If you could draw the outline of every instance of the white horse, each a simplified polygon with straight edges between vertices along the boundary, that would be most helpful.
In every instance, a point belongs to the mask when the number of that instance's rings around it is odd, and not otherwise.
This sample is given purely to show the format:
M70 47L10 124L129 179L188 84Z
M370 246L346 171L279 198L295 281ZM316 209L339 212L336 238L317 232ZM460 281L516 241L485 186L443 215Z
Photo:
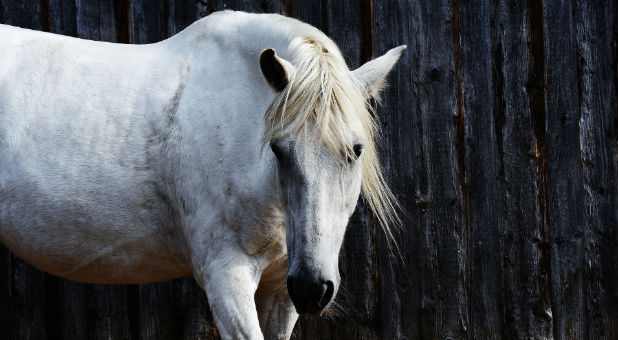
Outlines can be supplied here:
M361 193L386 228L396 217L394 200L381 175L375 148L376 127L366 99L377 94L404 47L399 47L351 72L334 43L318 30L289 17L228 12L208 16L168 40L148 45L126 45L95 42L0 25L0 239L11 251L42 270L68 279L97 283L143 283L193 275L206 292L221 338L288 339L299 313L321 314L334 298L339 285L338 256L346 226Z

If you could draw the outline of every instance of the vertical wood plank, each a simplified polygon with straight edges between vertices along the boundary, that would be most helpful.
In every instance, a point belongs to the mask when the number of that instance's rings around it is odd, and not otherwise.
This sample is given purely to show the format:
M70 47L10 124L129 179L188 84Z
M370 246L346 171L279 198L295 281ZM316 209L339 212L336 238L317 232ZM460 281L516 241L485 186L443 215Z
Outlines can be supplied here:
M458 9L447 1L426 3L421 9L424 20L424 33L428 40L425 46L426 50L421 56L420 78L425 83L420 92L421 100L420 107L423 123L423 147L425 152L427 191L422 195L427 197L427 214L422 218L421 264L424 281L422 291L422 304L424 308L421 323L423 337L434 338L468 338L469 321L467 296L464 282L467 251L465 243L465 234L464 199L462 195L461 170L458 163L462 156L458 146L458 134L462 133L463 110L456 86L460 81L456 66L459 62L454 55L457 50L459 36L458 31Z
M464 113L460 105L461 99L457 97L457 78L455 53L458 45L458 14L448 1L423 3L421 10L424 21L422 34L427 37L422 51L419 72L420 79L424 83L419 94L423 128L423 144L427 189L422 194L427 200L427 212L421 220L421 274L423 278L422 295L421 338L449 338L468 339L469 320L468 309L468 298L465 287L466 257L464 203L462 195L461 170L459 162L462 156L458 146L458 134L462 133Z
M169 339L181 337L180 326L180 315L178 307L175 303L177 299L175 292L178 288L175 281L168 281L168 282L143 285L139 288L140 301L139 305L140 323L139 327L140 331L140 338L145 339L157 339L164 338Z
M127 290L129 286L123 285L93 285L89 298L89 306L91 322L88 331L88 338L95 339L132 339L131 332Z
M278 13L283 14L283 8L280 0L209 0L208 3L209 11L211 12L226 10L236 10L254 13Z
M401 37L413 37L408 43L409 49L410 67L403 61L401 65L409 78L398 82L390 101L401 111L400 118L388 123L386 130L394 129L393 135L400 134L401 152L412 146L419 152L401 164L400 172L406 165L415 172L403 170L403 174L413 175L414 208L409 212L419 219L415 229L403 238L402 244L412 241L404 256L409 259L417 259L418 270L414 267L408 267L407 274L419 290L419 296L413 291L401 294L402 301L397 302L403 309L402 313L387 314L384 319L401 317L401 326L391 321L390 325L403 330L408 336L426 339L467 338L468 321L467 294L464 284L466 250L464 232L463 197L459 174L457 140L458 120L463 119L457 105L454 37L458 36L455 23L456 14L450 3L445 1L419 2L408 1L392 3L374 3L374 13L376 54L387 49L379 45L394 35L387 33L389 28L380 28L380 22L399 27L394 21L402 19L389 11L396 7L409 26L396 29L402 30ZM410 134L416 132L419 139L410 141ZM403 337L402 333L395 333L395 337ZM412 306L420 309L418 314ZM409 86L401 85L407 81Z
M139 44L154 43L162 40L169 35L167 23L167 19L169 14L169 4L167 0L130 0L130 42L134 44Z
M12 278L10 296L12 302L10 318L12 325L12 331L8 337L11 339L48 339L46 327L45 308L45 274L37 270L13 255L12 256L11 266Z
M3 0L0 3L0 23L36 30L42 30L47 25L43 21L44 16L42 12L41 4L41 0L25 0L21 1Z
M616 218L617 207L616 154L615 142L617 138L615 122L616 92L614 78L617 66L609 57L612 53L612 34L615 30L616 3L612 2L601 3L589 1L576 1L574 10L576 27L578 85L579 93L579 122L580 144L583 169L584 208L583 212L585 227L583 233L584 291L585 339L610 339L618 337L618 296L615 291L618 286L618 271L616 271L618 222Z
M316 0L312 1L300 0L293 1L293 6L294 18L302 21L318 28L323 32L329 36L329 32L327 24L325 20L326 16L325 12L327 11L326 2L328 0Z
M324 3L327 9L324 13L323 24L324 28L328 31L327 35L337 44L348 66L352 70L360 66L361 61L360 50L360 40L361 32L368 23L362 22L363 18L362 15L364 8L369 5L357 0L328 0Z
M12 329L13 325L11 321L11 315L13 314L11 296L12 295L11 288L12 275L11 268L11 253L2 245L0 245L0 335L5 336L12 333Z
M91 323L90 312L88 306L92 290L90 285L71 281L55 277L48 276L47 292L48 302L48 312L47 317L49 321L54 322L54 324L49 324L50 338L63 339L87 339Z
M187 27L200 18L199 14L200 8L195 0L169 0L169 5L168 28L167 30L169 34L167 37L172 36Z
M492 41L494 101L493 106L498 143L504 189L502 198L504 213L501 217L504 221L500 236L502 240L501 262L502 266L502 338L508 339L541 338L552 338L552 318L550 298L548 239L545 230L544 171L545 154L544 147L545 116L544 91L544 72L545 66L543 8L539 6L527 7L530 2L520 1L515 3L501 1L493 7ZM537 119L542 121L539 128L543 132L537 137L535 133Z
M115 42L114 21L114 13L113 0L75 0L76 12L77 36L81 38L93 40Z
M585 196L582 184L582 162L580 148L579 126L580 114L578 101L580 94L578 87L577 72L576 35L573 14L573 3L569 1L545 1L546 46L546 79L547 83L546 104L547 160L549 226L551 235L552 307L554 322L554 336L556 340L585 338L584 291L584 280L583 255L585 222L583 213Z
M76 5L75 1L69 0L50 0L49 3L50 13L49 17L50 23L50 32L55 33L76 37L78 35L77 31L76 10Z
M502 226L504 206L496 198L503 197L503 191L500 170L501 163L493 106L494 90L492 86L492 69L490 31L490 13L489 2L460 2L460 17L461 73L463 114L464 131L459 135L458 142L465 145L465 159L460 159L460 174L464 179L465 184L464 189L465 226L467 230L468 252L467 256L468 269L466 286L469 300L470 334L472 338L495 339L501 337L502 331L500 280L501 264L500 259L501 247L499 243Z
M421 260L421 234L424 230L422 225L427 213L427 201L426 149L423 148L424 130L421 92L426 91L423 72L427 59L423 58L428 41L423 35L425 17L419 1L373 1L372 19L373 23L372 41L373 57L379 57L390 49L403 44L407 47L388 79L389 86L383 91L382 100L377 109L377 113L382 131L380 150L385 173L402 207L404 222L400 229L394 229L394 235L398 248L389 248L385 235L379 233L379 259L380 291L377 299L380 310L380 337L384 339L409 339L421 338L421 292L423 286Z
M180 296L178 300L181 307L181 315L182 333L180 338L189 339L207 339L211 340L218 339L219 337L207 300L205 293L198 285L193 277L179 279L177 287Z

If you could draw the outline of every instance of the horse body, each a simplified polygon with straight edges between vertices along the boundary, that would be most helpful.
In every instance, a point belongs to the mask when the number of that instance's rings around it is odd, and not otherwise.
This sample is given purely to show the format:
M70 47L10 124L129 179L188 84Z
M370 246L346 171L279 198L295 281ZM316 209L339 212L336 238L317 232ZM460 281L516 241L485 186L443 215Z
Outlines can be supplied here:
M115 283L156 281L191 274L191 269L183 234L179 235L178 210L198 202L174 202L174 194L194 200L184 193L171 193L165 184L177 180L218 191L213 185L228 185L227 195L232 195L233 184L242 182L245 187L255 187L260 178L246 177L255 173L259 143L259 127L263 119L234 109L235 103L216 104L227 90L247 97L238 99L252 103L261 100L250 97L252 91L239 92L250 87L230 76L235 72L217 51L222 49L187 44L182 34L162 43L147 45L113 45L3 26L5 42L1 75L3 89L0 93L1 168L2 240L21 257L55 274L80 281ZM181 153L190 154L180 143L198 147L195 154L208 153L200 164L190 167L198 173L178 173L179 169L170 169L169 161L183 162ZM199 96L204 103L196 112L182 112L181 101L191 82L201 83ZM235 195L217 203L230 216L239 215L228 202L241 200ZM192 69L201 69L202 77L190 77ZM191 65L196 53L200 53L200 65ZM226 151L226 143L245 147ZM180 137L181 131L195 129L195 135L186 134ZM221 214L221 208L207 215ZM228 59L235 51L225 51Z
M291 42L300 36L323 36L313 27L279 16L227 12L209 16L168 40L148 45L125 45L94 42L0 25L1 63L0 72L0 241L16 254L41 269L74 280L102 283L139 283L159 281L193 274L204 288L223 338L262 338L262 331L269 337L288 338L297 316L286 290L287 248L298 242L290 240L293 217L305 221L289 208L292 192L304 203L311 194L327 201L324 190L286 191L286 199L281 198L281 172L320 188L321 181L292 165L283 166L269 150L263 150L264 114L281 90L273 87L264 68L257 65L263 50L271 48L283 54L283 59L269 59L292 76L294 66L285 61ZM348 199L331 222L343 226L332 237L337 239L324 248L336 258L347 220L355 205L360 188L360 168L354 171L350 191L341 189ZM324 159L305 148L305 159L318 172L337 167L337 162L317 162ZM308 256L306 251L296 250L297 257ZM344 186L337 178L329 186ZM327 272L337 276L336 264ZM385 74L394 61L379 70Z

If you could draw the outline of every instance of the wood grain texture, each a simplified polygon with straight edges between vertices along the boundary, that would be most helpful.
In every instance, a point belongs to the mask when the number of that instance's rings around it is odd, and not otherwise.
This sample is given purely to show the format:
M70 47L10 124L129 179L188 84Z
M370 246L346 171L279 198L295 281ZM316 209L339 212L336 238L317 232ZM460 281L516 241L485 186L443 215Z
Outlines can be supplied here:
M39 0L9 1L3 0L5 1L0 2L0 23L12 25L24 28L39 30L43 30L46 25L45 19L47 15L41 10L43 10L42 6L43 2Z
M500 287L502 335L497 338L509 339L552 338L552 318L549 292L550 288L548 258L548 236L545 231L544 170L544 111L544 45L543 8L530 6L524 1L513 3L501 1L493 6L491 18L493 105L495 130L498 146L499 175L502 179L504 192L501 201L493 203L503 207L502 222L499 232L500 262ZM541 130L535 133L536 120L542 118Z
M577 67L576 34L573 13L573 5L572 1L545 3L546 57L546 117L545 124L547 140L547 185L549 225L551 245L552 309L554 321L554 339L585 338L584 291L584 267L583 256L585 223L584 218L584 205L583 170L579 130L580 113L578 106L580 91L578 84L579 71Z
M428 61L423 55L422 51L427 42L419 33L423 26L421 7L418 3L411 1L388 1L374 2L372 14L373 28L372 47L373 55L376 57L399 45L406 44L407 48L389 78L389 85L382 94L382 99L377 108L377 114L383 132L379 149L387 178L399 200L404 212L404 222L401 228L395 230L395 238L398 248L390 249L383 233L377 234L379 286L380 290L378 298L379 308L380 338L390 339L405 338L418 338L421 330L423 279L421 261L423 251L420 246L422 241L421 234L425 227L423 220L427 213L427 177L425 176L427 151L423 146L425 134L425 126L422 121L423 113L420 93L425 90L421 80L423 69Z
M283 10L282 1L278 0L264 0L260 1L250 0L207 0L209 11L210 13L223 10L239 10L257 13L277 13L284 14Z
M616 31L616 4L611 2L601 4L590 1L580 1L575 3L576 42L579 98L578 96L579 128L584 197L583 202L583 215L585 226L583 233L583 259L584 325L584 337L591 339L609 339L618 337L618 317L616 307L618 303L618 270L617 272L618 247L616 235L618 235L617 202L616 142L618 138L616 130L616 94L615 73L618 69L615 60L607 57L612 55L612 37L612 33Z
M500 232L503 228L504 206L494 198L504 196L503 183L500 174L500 158L498 141L496 116L493 111L494 91L492 77L492 66L490 12L489 2L461 2L459 10L460 20L461 72L461 93L463 105L463 130L461 138L458 142L465 144L459 147L465 149L465 159L460 162L463 173L465 204L465 230L467 239L466 270L465 284L469 297L468 306L470 322L470 336L474 339L498 339L502 334L501 296L500 292L501 280L501 262L499 257L493 256L500 253Z
M49 32L56 33L76 37L77 35L76 2L72 0L50 0L49 3L50 16L49 14L50 27Z
M618 1L501 0L486 2L459 0L439 1L393 0L0 0L0 23L89 39L130 43L151 43L167 38L211 12L228 9L291 15L324 30L339 46L351 69L402 44L409 46L391 74L376 113L383 131L379 145L384 171L402 205L405 216L403 227L394 231L397 248L393 248L362 201L349 224L340 258L342 285L335 306L327 318L300 318L292 339L618 339ZM157 339L161 338L218 339L205 294L191 277L147 285L104 286L83 284L56 278L34 269L0 246L0 339Z
M421 274L423 278L421 297L421 338L446 338L461 339L468 338L469 319L468 296L465 284L467 253L464 184L465 165L462 161L463 157L461 134L463 134L465 114L461 102L460 56L458 55L460 35L459 10L455 2L423 2L420 9L424 19L421 35L424 39L419 62L419 77L422 84L419 94L419 108L423 129L422 146L424 154L426 187L420 194L426 201L426 213L420 218L421 238Z

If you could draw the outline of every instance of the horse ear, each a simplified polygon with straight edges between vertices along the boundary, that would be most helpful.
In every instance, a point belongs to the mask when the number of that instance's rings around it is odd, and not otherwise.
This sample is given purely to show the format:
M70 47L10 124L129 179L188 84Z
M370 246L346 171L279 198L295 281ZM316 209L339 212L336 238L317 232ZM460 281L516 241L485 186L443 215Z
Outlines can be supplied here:
M276 91L280 92L287 86L294 71L294 67L290 63L283 59L278 57L274 49L263 50L260 56L260 67L264 76L268 82Z
M386 77L399 58L402 53L407 47L403 45L392 49L382 56L366 63L357 69L353 71L353 73L361 83L369 96L372 97L376 97L379 93L386 85L385 81Z

